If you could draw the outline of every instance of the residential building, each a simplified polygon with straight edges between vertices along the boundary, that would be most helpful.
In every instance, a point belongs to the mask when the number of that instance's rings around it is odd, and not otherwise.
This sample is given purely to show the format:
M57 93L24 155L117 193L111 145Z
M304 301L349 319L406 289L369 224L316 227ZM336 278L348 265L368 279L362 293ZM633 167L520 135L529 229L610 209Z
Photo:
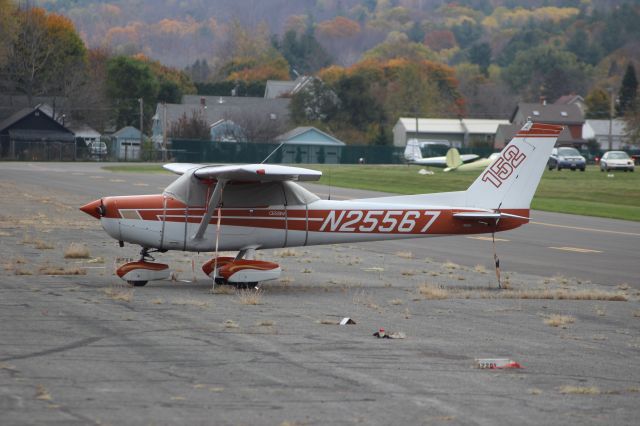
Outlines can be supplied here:
M471 145L493 145L496 132L499 125L510 124L508 120L476 119L445 119L423 118L415 118L401 117L393 128L393 138L394 146L405 147L408 139L418 139L424 141L442 141L454 147L467 147Z
M16 112L0 123L0 158L27 160L76 160L75 138L72 131L51 117L41 105L34 108L24 108Z
M633 148L637 148L637 146L632 146L630 138L626 136L626 124L624 120L619 118L611 120L611 147L609 146L610 120L606 119L586 119L585 128L583 134L583 138L587 140L591 139L595 139L600 146L600 149L605 151L610 150L619 150Z
M232 97L185 95L182 104L158 104L152 127L153 140L156 145L162 144L163 129L165 125L168 132L172 124L184 116L190 118L194 115L199 115L206 121L207 125L211 126L222 121L229 120L243 129L247 140L255 142L263 142L272 140L289 127L289 108L290 99L284 98L270 99L251 97Z
M575 104L548 104L544 102L542 103L520 103L515 109L511 117L509 124L504 124L499 127L496 134L495 147L501 149L508 143L522 126L529 120L536 122L561 125L566 126L560 134L556 143L557 146L574 146L581 149L587 142L582 136L583 130L583 126L585 122L582 110Z
M140 160L142 151L141 140L141 133L139 129L131 126L126 126L111 135L111 148L113 155L115 155L116 159L123 161ZM143 140L148 138L145 137Z
M314 127L298 127L277 137L276 141L280 142L285 144L280 148L282 151L282 163L325 163L334 164L339 163L341 148L347 144L326 133Z

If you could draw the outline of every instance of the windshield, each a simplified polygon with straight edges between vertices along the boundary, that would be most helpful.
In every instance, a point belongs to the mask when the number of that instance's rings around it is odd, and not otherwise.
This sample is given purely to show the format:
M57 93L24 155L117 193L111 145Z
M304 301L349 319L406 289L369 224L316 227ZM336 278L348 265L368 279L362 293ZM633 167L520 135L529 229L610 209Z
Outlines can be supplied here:
M624 152L610 152L607 158L610 159L629 159L629 156Z
M577 149L573 148L559 148L558 153L559 156L580 156L580 154Z

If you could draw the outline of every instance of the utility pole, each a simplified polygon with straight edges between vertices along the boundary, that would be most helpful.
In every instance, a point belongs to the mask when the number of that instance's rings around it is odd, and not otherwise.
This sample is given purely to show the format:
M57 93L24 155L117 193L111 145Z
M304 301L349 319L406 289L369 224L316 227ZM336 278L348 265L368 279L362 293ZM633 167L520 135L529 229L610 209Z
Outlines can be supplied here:
M138 100L140 107L140 120L139 118L140 141L139 152L142 152L143 146L143 107L144 103L142 97L138 99Z
M610 152L613 148L612 147L612 126L614 107L614 101L613 88L609 86L608 90L610 97L610 101L609 122L608 143L608 149Z
M167 128L166 130L167 122L167 107L165 102L163 102L163 108L162 129L163 135L162 154L162 158L163 162L167 162Z

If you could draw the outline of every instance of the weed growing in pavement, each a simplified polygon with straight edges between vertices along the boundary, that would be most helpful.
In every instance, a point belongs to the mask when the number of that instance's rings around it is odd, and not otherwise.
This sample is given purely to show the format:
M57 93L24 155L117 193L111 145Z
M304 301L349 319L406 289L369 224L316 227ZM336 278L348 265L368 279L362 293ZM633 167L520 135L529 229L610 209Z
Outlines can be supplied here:
M87 259L91 258L90 253L88 248L85 244L77 243L72 242L69 246L65 248L64 253L64 258L73 259Z
M548 317L544 319L544 323L550 326L555 327L559 327L566 328L566 325L575 323L575 318L568 315L553 314Z
M242 289L237 292L237 296L240 304L247 305L258 305L262 304L262 299L263 291L260 289Z

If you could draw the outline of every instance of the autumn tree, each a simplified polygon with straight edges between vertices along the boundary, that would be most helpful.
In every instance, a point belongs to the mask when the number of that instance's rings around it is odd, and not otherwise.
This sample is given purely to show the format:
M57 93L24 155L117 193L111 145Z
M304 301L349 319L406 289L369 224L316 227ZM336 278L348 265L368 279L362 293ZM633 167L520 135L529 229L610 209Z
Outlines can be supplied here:
M593 119L604 119L609 118L610 112L610 97L607 92L599 88L595 88L585 97L586 109L586 118Z
M12 0L0 0L0 69L5 66L11 54L13 44L15 40L17 24L15 14L15 7Z
M23 93L27 96L29 104L33 105L33 97L40 95L59 96L64 96L72 90L77 87L81 78L79 74L82 70L86 56L86 49L70 19L57 14L49 13L40 8L31 8L26 10L18 10L14 11L15 27L15 34L9 46L10 55L7 59L3 72L5 76L5 85L11 90Z

